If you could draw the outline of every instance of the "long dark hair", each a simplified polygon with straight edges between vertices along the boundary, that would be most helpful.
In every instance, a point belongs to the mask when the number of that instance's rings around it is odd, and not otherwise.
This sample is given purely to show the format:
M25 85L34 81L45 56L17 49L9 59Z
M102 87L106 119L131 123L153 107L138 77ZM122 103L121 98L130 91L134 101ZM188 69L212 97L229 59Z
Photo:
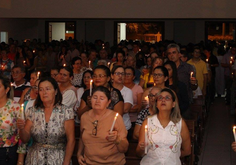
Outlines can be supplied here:
M86 89L86 85L84 83L84 75L87 73L89 73L91 76L92 79L93 71L89 70L87 70L83 73L81 87L83 87L85 89Z
M7 98L10 98L10 92L11 94L10 90L11 92L11 87L10 83L11 85L10 79L2 75L0 75L0 82L1 80L3 87L4 85L4 89L7 89L9 86L9 90L7 94Z
M178 88L178 82L177 71L176 64L172 61L168 61L164 63L164 66L169 65L170 65L170 66L172 69L172 77L173 83L171 89L175 91L177 94Z
M51 83L53 87L56 92L54 105L58 104L61 105L62 99L62 95L59 89L58 84L55 79L54 79L50 77L45 77L41 79L38 86L40 86L41 83L47 81ZM41 96L37 96L36 100L35 101L35 106L36 108L41 107L39 108L44 108L43 102L42 101L40 97Z
M153 71L157 69L160 69L162 72L164 77L168 77L168 78L165 82L165 87L169 87L169 77L168 70L163 66L157 66L156 69L155 67Z

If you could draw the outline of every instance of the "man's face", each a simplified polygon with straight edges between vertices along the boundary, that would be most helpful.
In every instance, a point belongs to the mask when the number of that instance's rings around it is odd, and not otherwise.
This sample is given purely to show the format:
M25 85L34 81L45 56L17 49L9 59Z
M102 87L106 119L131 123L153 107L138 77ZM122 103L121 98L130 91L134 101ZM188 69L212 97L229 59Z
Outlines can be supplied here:
M127 66L135 67L134 66L135 62L133 58L128 56L128 57L126 61Z
M23 80L25 75L25 73L20 70L22 69L18 68L14 68L12 71L12 75L14 82L19 82Z
M106 50L100 50L99 55L101 59L107 59L107 55Z
M179 61L180 59L180 55L182 55L178 52L177 48L169 48L167 51L167 56L169 60L175 62L175 63Z
M201 51L198 49L194 49L193 56L195 58L200 58L201 54Z
M90 60L94 61L96 58L96 52L91 52L91 54L89 56L89 60Z

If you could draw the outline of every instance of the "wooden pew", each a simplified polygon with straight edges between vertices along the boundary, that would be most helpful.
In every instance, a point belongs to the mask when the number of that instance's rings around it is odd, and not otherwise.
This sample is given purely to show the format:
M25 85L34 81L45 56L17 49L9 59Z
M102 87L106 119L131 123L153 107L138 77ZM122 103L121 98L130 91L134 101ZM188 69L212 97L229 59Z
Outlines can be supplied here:
M136 148L138 144L138 141L130 140L129 142L129 146L128 150L125 154L126 158L126 165L136 165L140 164L141 158L136 156Z

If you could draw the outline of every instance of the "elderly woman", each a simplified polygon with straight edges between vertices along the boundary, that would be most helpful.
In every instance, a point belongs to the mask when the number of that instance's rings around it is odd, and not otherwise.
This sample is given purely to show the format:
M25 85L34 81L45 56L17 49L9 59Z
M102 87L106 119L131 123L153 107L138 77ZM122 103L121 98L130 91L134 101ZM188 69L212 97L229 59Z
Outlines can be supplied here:
M74 57L71 62L72 63L73 71L73 80L72 78L71 82L73 85L78 87L81 86L82 78L83 74L82 67L82 61L80 57Z
M155 108L156 114L148 118L144 121L140 130L139 141L136 151L138 155L143 157L140 164L143 165L166 164L177 165L181 165L180 157L182 157L191 154L191 148L190 137L188 129L186 123L182 120L179 109L178 102L176 95L172 90L168 88L163 88L157 98ZM145 126L147 126L147 144L145 144ZM145 147L147 147L147 152L145 156Z
M56 81L52 77L42 78L39 84L39 95L35 102L35 106L28 109L28 113L26 115L26 121L18 118L17 125L19 129L19 134L25 144L30 140L31 136L33 139L33 145L29 149L27 155L25 165L47 164L55 164L66 165L70 164L70 160L74 149L75 140L74 129L70 129L74 127L74 114L72 108L68 108L64 105L61 104L62 100L62 96L59 89Z
M124 154L127 150L129 145L127 139L126 140L127 132L125 126L123 122L122 116L118 115L117 119L115 123L114 128L110 130L113 123L114 118L117 114L113 111L108 109L107 108L111 101L111 97L110 92L107 88L102 86L99 86L93 90L92 98L91 99L92 109L84 113L81 118L80 133L79 149L77 154L79 165L88 165L95 164L97 165L102 164L123 165L126 163Z
M17 165L23 164L24 158L25 148L21 148L23 147L21 142L19 142L18 130L16 125L16 121L19 116L20 118L21 113L19 104L9 99L10 95L10 80L6 77L2 77L4 76L0 75L0 114L1 118L0 123L0 156L1 154L0 163L2 165L14 165L19 164Z

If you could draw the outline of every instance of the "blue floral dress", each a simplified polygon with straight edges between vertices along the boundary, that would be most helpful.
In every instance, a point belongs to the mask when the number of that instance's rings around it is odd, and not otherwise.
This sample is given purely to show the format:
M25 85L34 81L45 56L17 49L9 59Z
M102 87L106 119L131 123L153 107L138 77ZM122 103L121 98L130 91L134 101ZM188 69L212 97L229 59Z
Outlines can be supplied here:
M33 145L29 149L29 151L27 155L25 165L36 165L40 164L55 165L62 165L64 160L66 144L66 134L64 124L66 120L74 119L74 113L72 109L67 107L63 105L56 105L53 110L48 123L46 123L45 118L44 109L34 107L30 107L27 112L26 117L29 120L33 123L31 130L31 136L33 139Z

